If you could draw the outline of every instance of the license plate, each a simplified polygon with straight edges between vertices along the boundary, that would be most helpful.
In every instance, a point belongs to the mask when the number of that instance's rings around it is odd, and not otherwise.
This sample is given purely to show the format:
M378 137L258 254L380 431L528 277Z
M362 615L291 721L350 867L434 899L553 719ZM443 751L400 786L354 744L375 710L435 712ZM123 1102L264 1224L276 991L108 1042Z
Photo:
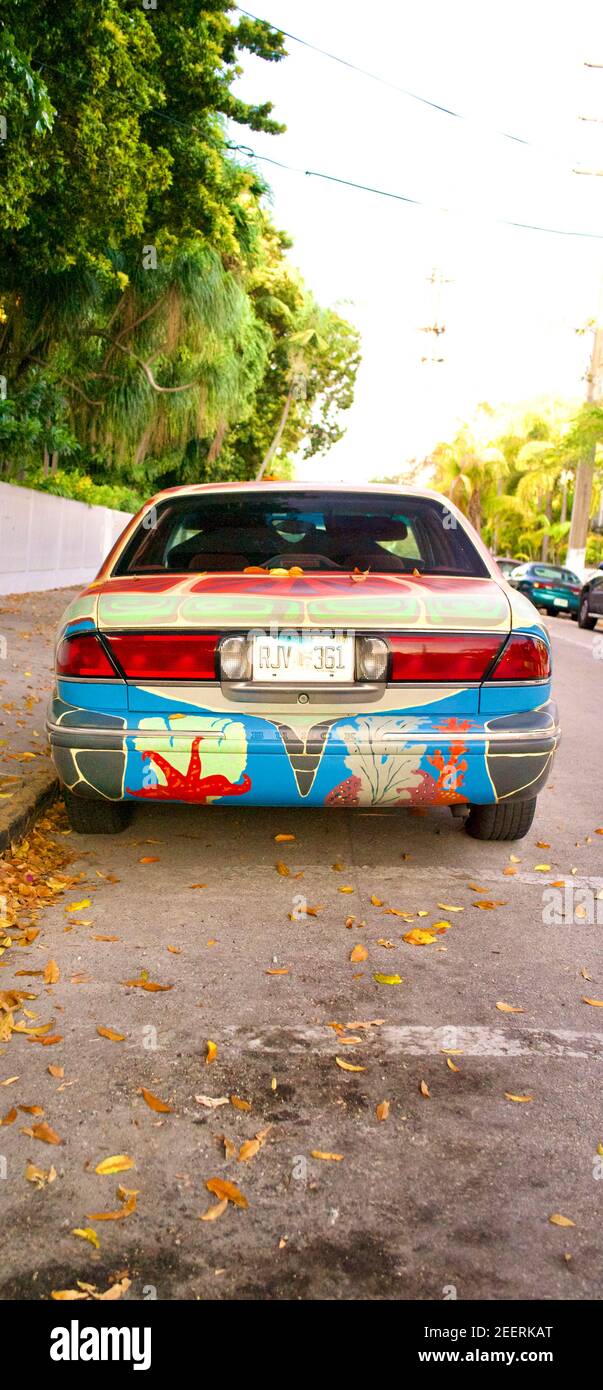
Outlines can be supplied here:
M303 684L349 682L354 681L354 639L352 635L318 633L290 634L283 633L278 635L253 635L253 677L254 681Z
M568 599L556 597L552 600L556 606L568 607L569 603Z

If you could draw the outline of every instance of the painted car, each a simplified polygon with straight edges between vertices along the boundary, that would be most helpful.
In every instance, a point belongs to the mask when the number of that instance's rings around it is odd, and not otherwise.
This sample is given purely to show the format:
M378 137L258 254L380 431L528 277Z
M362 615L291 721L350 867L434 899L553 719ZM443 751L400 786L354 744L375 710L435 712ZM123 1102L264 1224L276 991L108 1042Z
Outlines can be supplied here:
M574 619L578 616L581 588L581 581L574 572L564 567L541 562L531 562L518 566L509 577L509 582L528 598L540 610L557 615L567 613Z
M190 486L156 495L128 525L95 579L63 614L56 650L56 682L49 709L48 732L72 827L85 833L120 830L134 805L177 803L226 806L355 807L448 806L477 838L519 838L527 832L559 738L557 710L551 699L551 650L546 629L528 600L505 583L481 540L451 502L433 492L382 486L351 488L270 482Z
M598 621L603 619L603 575L600 568L588 577L582 588L579 603L578 623L581 628L594 629Z

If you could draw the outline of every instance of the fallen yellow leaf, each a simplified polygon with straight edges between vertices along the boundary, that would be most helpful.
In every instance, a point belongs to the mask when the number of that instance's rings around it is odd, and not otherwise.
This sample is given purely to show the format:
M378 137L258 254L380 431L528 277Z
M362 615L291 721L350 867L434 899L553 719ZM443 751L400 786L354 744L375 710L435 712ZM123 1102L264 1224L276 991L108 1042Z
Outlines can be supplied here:
M95 1168L95 1172L100 1175L109 1175L129 1170L135 1166L133 1159L125 1154L111 1156L99 1162Z
M28 1181L33 1182L38 1189L41 1189L48 1184L52 1183L57 1178L57 1172L53 1165L49 1170L43 1170L32 1163L28 1161L25 1171L25 1177Z
M511 1005L503 1001L496 1002L496 1008L503 1013L524 1013L524 1008L512 1006Z
M548 1220L552 1224L563 1227L575 1227L575 1222L569 1218L557 1213L556 1213L549 1216Z
M119 1210L112 1212L105 1212L87 1213L88 1218L92 1221L110 1220L113 1221L124 1219L135 1211L137 1206L136 1193L132 1192L128 1197Z
M342 1154L322 1151L318 1150L312 1150L311 1153L312 1158L325 1161L333 1161L338 1162L343 1161L344 1156Z
M352 1072L362 1072L366 1071L366 1067L349 1063L336 1055L335 1060L337 1065L345 1071Z
M100 1249L100 1242L97 1233L91 1228L73 1228L71 1234L87 1241L93 1245L96 1249Z
M164 992L172 989L174 985L163 985L150 981L142 975L140 978L123 981L122 984L128 987L137 987L149 992Z
M427 1084L424 1080L420 1080L419 1089L421 1095L425 1098L432 1098Z
M540 872L551 872L551 864L539 864L534 867L535 871Z
M206 1055L205 1060L206 1064L214 1062L217 1056L218 1050L217 1044L209 1039L206 1045Z
M229 1098L232 1106L236 1109L243 1112L247 1112L251 1111L251 1103L233 1094L231 1094Z
M23 1132L36 1139L54 1145L61 1145L64 1143L50 1126L49 1124L44 1121L32 1128L23 1129Z
M376 1105L375 1113L378 1120L382 1122L388 1119L390 1111L390 1101L385 1100Z
M599 1000L583 997L582 1002L592 1006L599 1007L603 1007L603 1000Z
M376 972L373 976L375 982L388 985L398 985L403 982L401 977L397 974L384 974L380 972Z
M74 911L78 911L82 910L91 906L91 900L88 898L77 902L67 905L66 910L71 912Z
M431 944L436 941L436 937L428 930L418 928L414 928L403 935L402 939L409 944L420 946Z
M81 1290L66 1289L68 1290L51 1290L51 1298L56 1301L68 1301L89 1300L90 1296L88 1292Z
M451 1071L456 1073L460 1072L460 1068L455 1064L454 1064L449 1056L446 1060L447 1062L447 1066Z
M277 843L294 841L297 837L293 834L289 833L279 833L274 836L274 839Z
M224 1214L228 1206L228 1199L225 1198L217 1202L207 1209L204 1213L200 1215L199 1219L205 1221L214 1221Z
M147 1089L142 1086L139 1091L148 1106L156 1113L173 1113L174 1107L163 1101Z
M241 1146L237 1155L238 1161L245 1162L256 1156L262 1147L270 1130L271 1126L267 1126L266 1128L258 1132L252 1140L245 1141Z
M60 970L55 960L51 959L47 964L44 970L44 981L48 984L55 984L60 978Z
M125 1040L125 1036L111 1029L100 1026L97 1026L97 1034L102 1037L115 1042L120 1042Z
M531 1103L533 1100L533 1096L529 1095L522 1095L506 1092L504 1092L505 1098L509 1101L517 1103Z
M290 869L284 862L280 861L276 865L276 870L279 875L284 876L290 876Z
M212 1178L206 1181L206 1188L221 1201L225 1200L242 1209L248 1208L248 1200L234 1183L218 1178Z
M350 961L354 963L365 961L368 957L368 951L365 946L359 943L360 944L355 945L350 955Z

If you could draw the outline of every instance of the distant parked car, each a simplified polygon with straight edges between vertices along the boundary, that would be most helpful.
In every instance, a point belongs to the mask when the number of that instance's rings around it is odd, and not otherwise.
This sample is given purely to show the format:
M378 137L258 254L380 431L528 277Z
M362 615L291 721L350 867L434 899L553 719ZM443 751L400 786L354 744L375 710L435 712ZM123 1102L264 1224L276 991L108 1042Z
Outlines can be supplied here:
M508 579L512 573L518 566L521 563L517 559L509 557L497 557L495 559L497 566L505 578Z
M578 623L581 628L593 629L599 619L603 619L603 574L600 569L595 571L583 586L580 597Z
M578 618L582 585L580 580L574 572L564 567L536 562L530 562L518 566L509 577L509 582L532 601L536 608L557 615L566 613L574 619Z

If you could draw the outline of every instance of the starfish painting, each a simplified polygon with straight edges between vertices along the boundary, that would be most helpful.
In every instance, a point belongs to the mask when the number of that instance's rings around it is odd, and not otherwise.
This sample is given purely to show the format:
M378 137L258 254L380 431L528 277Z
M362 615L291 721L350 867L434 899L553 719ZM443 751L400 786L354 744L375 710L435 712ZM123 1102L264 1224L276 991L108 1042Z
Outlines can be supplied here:
M176 800L203 804L211 797L243 795L251 789L251 779L245 773L240 783L233 783L220 773L203 777L199 746L203 736L197 736L192 740L190 761L186 773L182 773L160 754L150 751L142 753L143 761L152 761L166 776L166 785L158 784L138 789L125 788L129 795L142 798Z

